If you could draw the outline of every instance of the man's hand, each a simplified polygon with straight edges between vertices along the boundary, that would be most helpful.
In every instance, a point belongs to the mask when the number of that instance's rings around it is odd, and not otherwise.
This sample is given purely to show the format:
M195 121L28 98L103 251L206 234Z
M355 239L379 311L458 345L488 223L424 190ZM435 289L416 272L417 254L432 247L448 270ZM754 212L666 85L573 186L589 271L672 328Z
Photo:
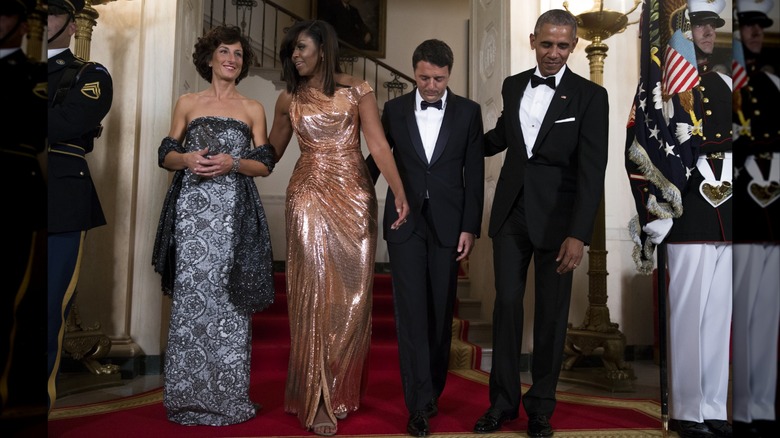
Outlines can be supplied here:
M458 255L455 261L460 261L466 258L470 253L473 249L475 240L475 235L471 233L465 232L461 232L457 249Z
M577 268L581 261L583 254L584 242L573 237L567 237L561 245L556 261L560 263L556 271L558 274L562 274L570 272Z

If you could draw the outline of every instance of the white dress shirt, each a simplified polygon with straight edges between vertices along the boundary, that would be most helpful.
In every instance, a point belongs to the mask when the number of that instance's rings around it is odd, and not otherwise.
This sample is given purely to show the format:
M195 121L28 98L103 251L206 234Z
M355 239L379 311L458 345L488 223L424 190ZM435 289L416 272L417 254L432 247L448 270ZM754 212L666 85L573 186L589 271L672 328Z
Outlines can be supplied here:
M446 89L442 99L442 110L433 107L429 107L423 111L421 108L421 103L423 100L418 90L415 94L415 116L418 128L424 148L428 163L430 163L442 123L444 112L446 108L447 93Z
M546 85L540 85L536 87L532 87L530 80L522 96L519 114L523 137L525 141L528 159L533 155L532 151L536 141L540 128L555 92L555 90ZM566 68L565 64L555 76L556 83L556 87L559 85ZM542 77L537 66L534 72L535 75Z

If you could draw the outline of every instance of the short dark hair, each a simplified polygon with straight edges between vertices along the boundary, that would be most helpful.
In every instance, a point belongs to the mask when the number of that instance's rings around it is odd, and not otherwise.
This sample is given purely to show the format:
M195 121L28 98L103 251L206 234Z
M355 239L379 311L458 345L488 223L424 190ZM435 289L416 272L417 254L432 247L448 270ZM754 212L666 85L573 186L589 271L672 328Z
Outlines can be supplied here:
M577 38L577 18L568 11L560 9L551 9L540 15L534 27L534 35L539 35L544 24L549 24L559 26L570 26L573 30L573 38Z
M217 26L208 31L196 42L192 56L194 65L200 75L211 84L213 72L210 64L214 51L222 44L233 44L240 41L242 48L242 54L243 62L240 74L239 74L234 83L238 84L243 78L248 77L249 69L255 62L255 54L247 38L243 36L238 26Z
M323 70L323 92L330 97L334 94L336 85L334 75L342 72L338 59L339 54L338 39L334 28L328 23L322 20L305 20L294 23L287 31L280 45L279 55L282 66L282 78L286 83L287 92L294 93L302 83L302 78L295 67L292 57L300 34L305 34L310 37L322 51L323 56L320 62Z
M453 61L454 59L452 50L445 42L437 39L429 39L419 44L413 53L412 60L413 70L420 61L428 62L439 67L447 67L449 72L452 72Z

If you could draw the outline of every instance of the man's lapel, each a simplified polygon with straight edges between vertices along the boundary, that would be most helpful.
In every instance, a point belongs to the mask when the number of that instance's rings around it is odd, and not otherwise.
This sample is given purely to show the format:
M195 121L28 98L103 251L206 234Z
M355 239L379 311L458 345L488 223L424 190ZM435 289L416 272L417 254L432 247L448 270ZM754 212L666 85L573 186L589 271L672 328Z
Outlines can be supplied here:
M446 106L444 108L444 113L442 122L435 146L429 165L432 165L442 154L447 144L451 132L455 122L455 114L457 110L457 97L448 89Z
M557 88L546 113L541 126L534 145L532 151L535 154L544 141L545 138L566 107L570 104L573 94L575 90L569 86L570 82L569 77L572 72L567 68Z

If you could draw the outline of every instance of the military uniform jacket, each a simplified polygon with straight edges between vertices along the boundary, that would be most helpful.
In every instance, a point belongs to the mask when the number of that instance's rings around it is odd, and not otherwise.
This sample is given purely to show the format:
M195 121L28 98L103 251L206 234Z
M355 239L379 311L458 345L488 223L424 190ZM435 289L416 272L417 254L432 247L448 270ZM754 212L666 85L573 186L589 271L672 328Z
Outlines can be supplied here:
M753 156L761 178L767 180L773 159L771 154L780 152L780 125L777 121L776 105L780 98L780 90L767 73L760 71L750 73L748 85L740 89L742 115L734 113L734 121L738 128L748 128L747 132L741 132L734 142L735 163L734 208L740 213L734 228L734 242L745 243L772 242L780 244L780 187L767 181L755 180L745 167L746 156Z
M682 193L683 213L676 219L665 242L672 243L722 242L732 240L732 197L714 208L701 193L700 187L705 179L694 163L689 180ZM700 71L701 80L695 91L701 94L701 99L694 100L701 105L703 136L697 155L707 157L707 161L717 179L723 169L723 153L732 151L731 130L731 87L726 81L731 79L705 68Z
M3 173L3 186L9 189L6 193L7 205L13 206L13 210L3 217L13 223L13 228L42 229L46 227L46 188L37 157L46 147L46 132L43 126L46 119L47 94L46 83L46 68L44 63L31 61L20 48L0 60L0 74L4 80L3 99L14 109L5 112L0 122L2 158L8 169ZM40 125L31 127L31 121Z
M86 230L102 225L106 222L92 179L85 155L92 151L96 131L112 104L112 80L107 70L100 64L90 63L81 71L60 104L54 105L54 98L67 66L78 61L69 49L48 60L48 139L49 143L48 162L48 232L62 232Z

